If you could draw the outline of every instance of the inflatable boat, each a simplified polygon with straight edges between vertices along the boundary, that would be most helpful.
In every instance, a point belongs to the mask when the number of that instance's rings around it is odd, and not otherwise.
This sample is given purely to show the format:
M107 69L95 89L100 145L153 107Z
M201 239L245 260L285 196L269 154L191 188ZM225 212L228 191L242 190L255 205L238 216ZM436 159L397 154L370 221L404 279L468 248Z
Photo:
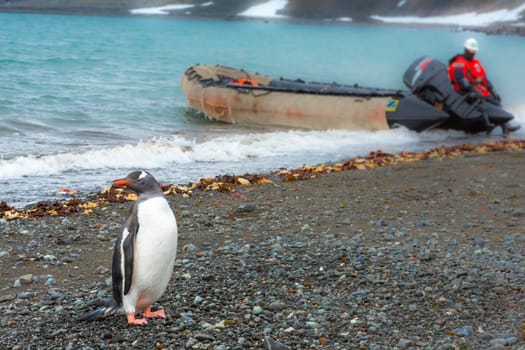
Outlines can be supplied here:
M490 132L494 127L504 125L514 118L499 106L491 105L481 99L469 99L456 93L449 82L445 64L427 57L422 57L414 62L408 69L403 78L409 90L383 89L333 83L306 82L302 80L276 79L259 74L222 66L195 65L187 69L181 80L181 85L191 109L211 119L229 123L238 123L270 125L310 129L382 130L402 126L412 130L421 131L434 128L456 129L471 133L484 131Z

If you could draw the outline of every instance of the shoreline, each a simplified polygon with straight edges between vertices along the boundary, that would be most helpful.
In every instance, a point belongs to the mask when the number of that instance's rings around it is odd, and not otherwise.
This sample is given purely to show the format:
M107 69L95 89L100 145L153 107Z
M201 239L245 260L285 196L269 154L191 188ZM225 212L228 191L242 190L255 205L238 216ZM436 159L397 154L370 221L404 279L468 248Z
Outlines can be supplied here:
M185 197L190 197L193 191L205 191L234 192L239 187L274 183L306 180L320 176L327 173L334 172L357 170L367 170L414 162L420 162L435 159L447 159L490 152L504 152L525 150L525 140L503 140L487 142L476 145L467 144L451 146L443 146L419 152L403 152L396 154L384 153L380 150L372 151L366 156L359 156L349 160L328 164L306 165L298 169L276 169L267 174L228 174L218 175L214 178L203 178L187 184L161 184L166 195L181 195ZM113 188L107 188L95 193L90 193L78 198L73 195L69 199L61 201L42 201L28 205L23 208L11 207L6 201L0 201L0 220L13 220L33 217L52 216L66 216L73 213L83 212L87 215L91 214L93 208L110 203L121 202L134 199L134 194Z

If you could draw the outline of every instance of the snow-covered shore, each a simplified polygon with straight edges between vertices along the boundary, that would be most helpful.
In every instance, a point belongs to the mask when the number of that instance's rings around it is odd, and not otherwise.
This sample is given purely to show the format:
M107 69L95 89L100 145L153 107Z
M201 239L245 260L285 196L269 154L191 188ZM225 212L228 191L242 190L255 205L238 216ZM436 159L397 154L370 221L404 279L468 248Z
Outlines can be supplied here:
M409 24L430 24L447 25L470 26L474 26L479 27L511 22L516 22L523 19L521 13L525 11L525 4L524 4L514 9L502 9L490 12L479 13L477 12L472 12L448 16L420 17L413 16L399 17L388 17L375 15L371 16L371 19L386 23Z
M0 2L0 12L44 13L92 15L170 16L180 18L198 18L240 20L252 20L351 24L362 23L384 25L414 26L443 26L461 29L474 30L496 35L509 34L525 36L525 0L519 6L514 2L503 0L494 1L487 6L487 1L479 1L476 11L471 10L444 16L424 16L421 8L417 8L418 16L413 15L414 7L410 1L401 0L392 8L385 7L384 11L375 11L365 8L340 10L326 9L321 2L316 8L305 6L299 9L290 2L293 0L269 0L265 1L243 0L228 2L196 0L183 3L177 0L160 6L130 8L128 3L115 0L110 0L103 2L91 2L83 0L73 0L66 2L62 0L29 0L19 1ZM441 13L451 14L464 2L459 2L442 6Z
M430 17L414 16L391 16L371 15L368 19L382 23L395 24L415 24L438 25L447 25L477 27L485 27L497 24L514 23L518 23L523 20L523 13L525 13L525 3L513 9L504 8L488 12L469 12L446 16L434 16ZM234 15L240 17L266 19L291 19L291 16L281 14L288 4L288 0L268 0L268 1L251 7ZM216 5L211 1L204 4L171 5L167 5L159 7L141 8L129 10L133 14L146 14L150 15L157 14L161 15L172 14L180 14L185 10L205 5L211 7ZM343 22L352 22L354 18L341 16L329 20L333 20ZM405 3L402 0L397 7L402 7ZM192 14L188 10L187 14Z

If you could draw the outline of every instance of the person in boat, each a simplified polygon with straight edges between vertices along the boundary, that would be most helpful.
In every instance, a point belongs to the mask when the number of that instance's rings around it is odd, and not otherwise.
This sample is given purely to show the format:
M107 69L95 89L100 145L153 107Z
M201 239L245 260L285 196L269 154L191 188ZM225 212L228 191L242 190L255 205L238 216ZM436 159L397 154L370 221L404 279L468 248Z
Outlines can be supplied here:
M467 95L470 100L481 98L494 105L501 106L501 98L488 78L485 69L479 60L475 57L478 50L478 41L474 38L468 38L464 44L464 53L456 55L449 60L448 74L455 91L463 95ZM501 127L504 133L512 132L518 130L521 126L511 125L507 123Z
M450 79L456 91L461 94L471 94L471 98L480 97L485 98L487 102L497 105L501 105L501 97L495 90L493 85L487 77L485 69L479 60L475 56L478 50L478 42L475 38L470 38L465 41L463 54L458 54L450 59L448 71Z

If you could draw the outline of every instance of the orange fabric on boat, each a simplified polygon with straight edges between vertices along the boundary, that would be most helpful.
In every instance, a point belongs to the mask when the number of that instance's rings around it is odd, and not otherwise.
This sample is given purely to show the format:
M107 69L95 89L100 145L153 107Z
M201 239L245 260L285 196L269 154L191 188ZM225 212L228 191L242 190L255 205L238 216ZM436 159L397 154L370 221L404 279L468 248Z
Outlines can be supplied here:
M237 80L231 80L230 82L235 84L244 85L248 85L256 87L260 85L255 81L248 79L239 79Z

